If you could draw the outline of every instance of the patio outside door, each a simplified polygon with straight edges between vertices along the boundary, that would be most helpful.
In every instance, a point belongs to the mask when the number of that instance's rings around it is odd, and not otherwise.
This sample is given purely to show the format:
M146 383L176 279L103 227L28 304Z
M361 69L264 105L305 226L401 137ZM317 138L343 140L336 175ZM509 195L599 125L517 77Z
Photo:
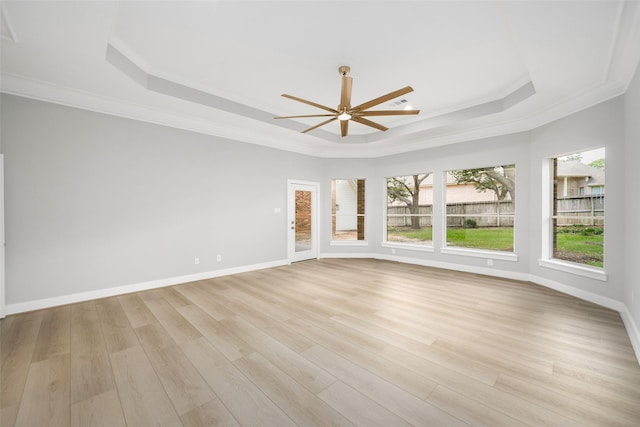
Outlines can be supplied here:
M317 207L317 203L318 183L289 180L289 186L288 193L289 197L288 232L289 249L288 251L290 263L291 262L318 258L318 245L317 238L318 234Z

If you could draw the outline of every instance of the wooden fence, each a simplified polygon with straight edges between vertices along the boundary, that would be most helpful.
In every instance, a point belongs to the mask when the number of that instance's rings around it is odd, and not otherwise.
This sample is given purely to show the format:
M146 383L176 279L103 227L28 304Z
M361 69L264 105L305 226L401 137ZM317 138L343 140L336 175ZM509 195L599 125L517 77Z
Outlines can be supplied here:
M578 224L596 226L604 226L604 195L590 195L588 196L577 196L561 198L557 200L557 226L567 225Z
M452 203L447 205L447 227L462 227L467 219L475 220L477 227L496 227L498 226L509 227L513 226L514 220L513 202L509 201L502 201L500 202L491 201L485 202ZM387 206L387 224L391 227L407 227L411 225L411 213L409 208L404 206ZM432 205L420 205L418 211L418 215L420 215L420 225L427 227L432 226L432 217L433 209Z
M474 220L477 227L512 227L514 223L514 204L510 201L491 201L487 202L449 203L446 208L447 222L447 227L462 227L467 219ZM579 196L557 199L558 207L557 213L558 225L582 224L587 225L603 225L604 219L604 195L595 195L591 196ZM387 206L387 226L392 227L407 227L411 225L411 213L409 208L404 206ZM418 212L421 227L428 227L432 226L433 205L421 205Z

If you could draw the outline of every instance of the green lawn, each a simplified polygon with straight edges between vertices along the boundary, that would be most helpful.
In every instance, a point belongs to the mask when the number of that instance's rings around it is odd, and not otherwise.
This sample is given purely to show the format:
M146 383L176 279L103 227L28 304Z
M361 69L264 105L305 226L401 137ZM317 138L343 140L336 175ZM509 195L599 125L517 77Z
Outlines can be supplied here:
M491 250L508 251L513 251L513 228L495 228L451 228L447 229L447 245L469 248L478 248Z
M448 228L447 233L447 246L504 251L513 251L513 228L490 228ZM557 249L556 258L599 267L603 267L603 234L597 235L586 235L566 233L557 233ZM388 230L388 241L394 241L419 244L432 243L432 228L426 227L419 230L412 230L408 228L397 228Z
M388 237L388 240L395 241L405 241L409 240L422 241L432 241L432 227L424 227L418 230L413 230L409 228L389 228L387 233Z
M603 235L597 235L587 236L572 234L557 234L557 250L555 257L561 259L580 263L598 267L603 267L604 262L603 245Z

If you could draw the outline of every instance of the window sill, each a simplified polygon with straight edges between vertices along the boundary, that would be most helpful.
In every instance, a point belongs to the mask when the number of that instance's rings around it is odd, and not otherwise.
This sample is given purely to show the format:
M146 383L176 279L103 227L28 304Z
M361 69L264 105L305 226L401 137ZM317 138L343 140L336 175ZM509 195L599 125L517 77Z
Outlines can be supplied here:
M429 252L434 253L434 248L433 246L413 244L404 243L388 242L384 242L380 245L383 247L398 249L411 250L416 251Z
M363 246L367 246L369 245L367 241L361 241L363 240L358 241L340 240L333 240L329 242L330 247L331 246L354 246L354 247L358 246L362 247Z
M440 253L442 254L459 255L464 256L499 260L517 262L518 258L517 254L510 252L489 251L489 250L459 248L445 247L440 249Z
M561 261L553 259L541 259L537 261L541 267L547 268L572 274L606 282L608 281L608 277L605 271L596 267L584 266L569 262Z

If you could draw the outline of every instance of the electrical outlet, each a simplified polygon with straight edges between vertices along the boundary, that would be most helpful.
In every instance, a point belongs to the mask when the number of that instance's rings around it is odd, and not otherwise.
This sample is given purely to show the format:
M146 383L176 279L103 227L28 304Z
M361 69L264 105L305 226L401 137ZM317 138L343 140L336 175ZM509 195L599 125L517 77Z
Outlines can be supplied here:
M493 266L493 261L492 259L488 259L487 261L487 265L489 266Z
M221 262L222 258L222 257L219 253L216 258L217 262Z
M396 254L396 249L391 249L391 254Z
M201 262L200 261L198 257L197 256L194 260L194 264L197 265Z

